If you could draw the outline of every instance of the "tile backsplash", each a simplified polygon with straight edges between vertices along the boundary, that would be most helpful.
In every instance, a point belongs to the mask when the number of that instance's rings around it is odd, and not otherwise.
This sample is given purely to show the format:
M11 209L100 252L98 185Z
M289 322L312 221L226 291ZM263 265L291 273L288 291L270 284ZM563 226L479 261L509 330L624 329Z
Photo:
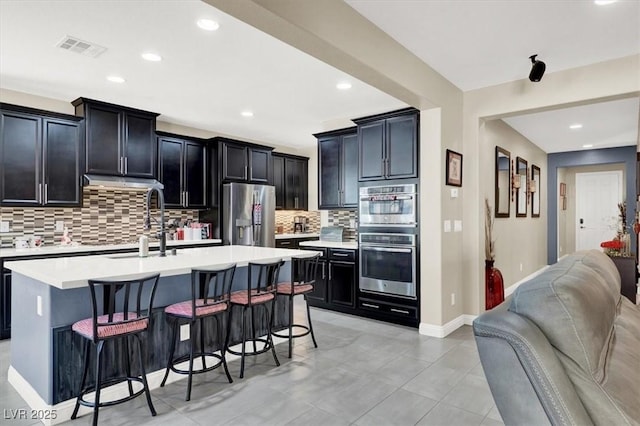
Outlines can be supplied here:
M74 241L84 244L116 244L135 241L143 233L146 193L141 191L115 190L84 188L82 208L30 208L0 207L0 221L10 222L11 233L0 233L0 247L12 247L15 236L42 235L45 245L58 244L63 232L55 232L56 221L62 221L69 230ZM176 219L183 221L188 219L198 221L198 211L186 210L165 210L165 220ZM153 211L152 216L159 216L158 211ZM146 234L155 233L155 228Z
M294 233L294 216L306 216L309 220L309 232L314 233L319 233L320 227L320 211L304 211L282 210L276 210L275 215L276 226L281 225L283 226L283 233Z
M328 212L328 226L340 226L344 228L343 239L346 241L357 241L358 237L357 228L357 221L358 215L357 211L345 210L333 210Z

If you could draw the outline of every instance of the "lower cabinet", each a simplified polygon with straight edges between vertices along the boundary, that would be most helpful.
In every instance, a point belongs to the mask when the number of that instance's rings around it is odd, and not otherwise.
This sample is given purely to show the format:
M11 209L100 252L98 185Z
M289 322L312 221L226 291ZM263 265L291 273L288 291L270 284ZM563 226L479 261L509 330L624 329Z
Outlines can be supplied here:
M11 271L1 268L2 272L0 275L0 339L6 339L10 337L11 325Z

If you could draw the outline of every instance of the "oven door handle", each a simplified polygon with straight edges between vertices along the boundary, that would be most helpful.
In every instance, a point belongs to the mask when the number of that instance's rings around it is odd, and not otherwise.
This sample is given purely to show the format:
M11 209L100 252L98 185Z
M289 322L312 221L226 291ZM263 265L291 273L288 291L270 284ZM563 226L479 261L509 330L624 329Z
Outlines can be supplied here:
M373 247L362 247L362 250L367 250L384 252L405 253L412 253L414 249L408 248L407 249L401 248L393 248Z

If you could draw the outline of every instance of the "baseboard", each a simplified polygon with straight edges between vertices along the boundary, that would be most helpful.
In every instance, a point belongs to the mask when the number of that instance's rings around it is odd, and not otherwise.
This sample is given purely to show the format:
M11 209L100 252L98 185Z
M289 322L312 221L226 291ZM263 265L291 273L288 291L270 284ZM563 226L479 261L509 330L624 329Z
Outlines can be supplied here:
M425 323L420 323L419 328L419 334L426 335L432 337L443 338L445 337L462 326L466 324L465 319L465 315L461 315L456 318L441 326Z
M22 418L31 419L31 414L38 416L33 420L39 420L46 426L51 426L69 421L75 407L75 398L53 405L46 403L38 393L22 376L17 370L10 366L8 370L8 381L31 408L25 412L18 410L14 413L6 410L5 415L15 415L17 420ZM128 395L128 389L126 381L118 384L101 389L101 400L106 401L119 399ZM164 368L147 374L147 380L150 390L159 388L165 373ZM180 380L186 379L185 375L178 374L171 371L167 379L167 384ZM92 408L80 406L78 417L92 413ZM273 336L273 343L277 344L289 341L286 339ZM239 358L239 356L227 353L226 360L230 362ZM179 369L188 369L188 361L175 365ZM241 350L240 344L230 348L237 351ZM93 394L91 393L86 396L89 401L93 398ZM194 367L198 369L197 359ZM50 418L43 419L43 415Z

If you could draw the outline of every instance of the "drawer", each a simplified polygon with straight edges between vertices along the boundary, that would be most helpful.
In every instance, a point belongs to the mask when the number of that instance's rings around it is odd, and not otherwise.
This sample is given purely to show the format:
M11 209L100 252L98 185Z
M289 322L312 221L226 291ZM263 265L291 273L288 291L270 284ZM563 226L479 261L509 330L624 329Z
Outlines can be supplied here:
M321 258L323 260L325 260L327 257L327 248L318 247L304 246L300 246L299 249L302 250L310 250L320 252L322 253Z
M413 318L417 318L417 308L413 306L409 306L388 302L384 302L372 299L360 298L358 302L358 306L360 309L382 313L399 317Z
M329 249L329 260L348 261L355 262L356 257L355 250L341 249Z
M293 239L279 239L275 240L275 247L278 248L286 248L293 249L297 248L298 244L297 240Z

